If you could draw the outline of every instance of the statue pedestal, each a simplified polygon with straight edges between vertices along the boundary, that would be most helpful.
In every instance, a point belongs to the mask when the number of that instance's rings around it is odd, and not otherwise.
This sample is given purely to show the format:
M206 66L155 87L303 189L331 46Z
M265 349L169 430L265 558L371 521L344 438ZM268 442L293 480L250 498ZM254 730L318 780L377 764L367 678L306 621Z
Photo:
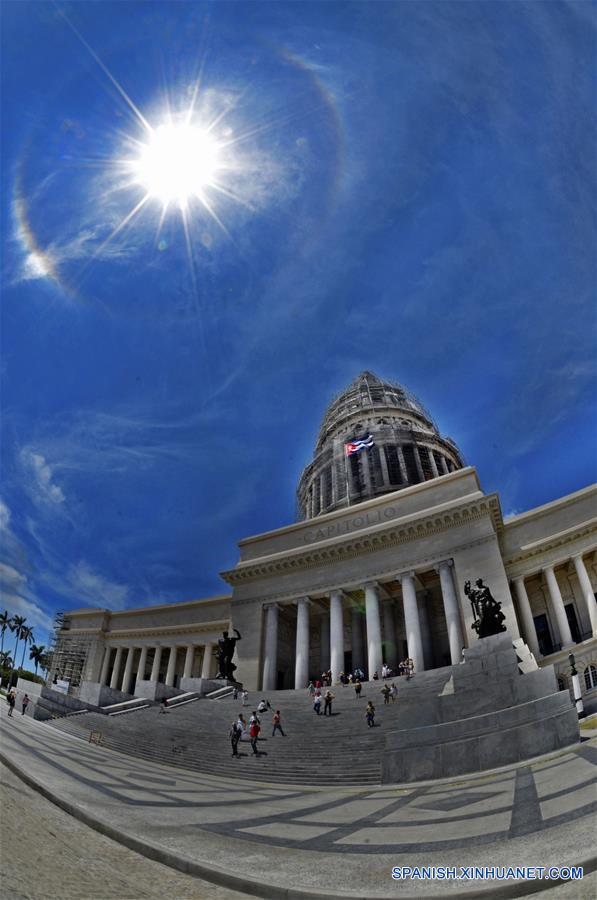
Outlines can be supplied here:
M382 766L382 783L397 783L448 777L483 771L514 763L577 743L580 739L577 713L567 691L559 692L553 666L539 669L527 646L519 639L515 640L506 632L479 640L464 652L464 664L415 674L411 680L397 679L400 729L387 733Z

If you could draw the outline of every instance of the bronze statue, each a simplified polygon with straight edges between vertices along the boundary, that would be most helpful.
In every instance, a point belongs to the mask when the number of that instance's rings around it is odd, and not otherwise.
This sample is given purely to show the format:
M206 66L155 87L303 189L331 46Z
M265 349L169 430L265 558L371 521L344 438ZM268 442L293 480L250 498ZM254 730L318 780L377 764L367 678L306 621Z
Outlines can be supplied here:
M484 585L482 578L475 581L476 587L472 588L469 580L464 584L464 593L470 600L474 618L471 628L476 631L479 638L483 638L503 632L507 630L504 624L505 617L501 610L501 603L494 599L488 586Z
M229 637L229 631L223 631L223 636L218 642L218 648L215 655L218 661L218 672L215 678L220 678L234 680L234 672L237 668L232 661L235 651L237 641L242 639L240 633L236 627L234 630L236 637Z

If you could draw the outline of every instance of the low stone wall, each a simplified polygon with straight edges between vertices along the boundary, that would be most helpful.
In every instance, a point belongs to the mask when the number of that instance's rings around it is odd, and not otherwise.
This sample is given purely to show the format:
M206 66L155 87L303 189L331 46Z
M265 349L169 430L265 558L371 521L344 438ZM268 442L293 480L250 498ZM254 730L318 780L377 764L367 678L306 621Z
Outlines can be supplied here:
M398 698L401 728L386 734L382 768L382 783L408 782L456 776L499 767L571 745L579 740L578 716L567 692L559 692L553 667L538 669L527 647L519 640L513 643L508 633L480 640L464 653L464 663L432 672L416 674L410 683L401 685Z
M105 685L101 685L97 682L82 681L78 691L78 699L84 703L94 707L102 707L132 699L131 695L118 690L113 689Z

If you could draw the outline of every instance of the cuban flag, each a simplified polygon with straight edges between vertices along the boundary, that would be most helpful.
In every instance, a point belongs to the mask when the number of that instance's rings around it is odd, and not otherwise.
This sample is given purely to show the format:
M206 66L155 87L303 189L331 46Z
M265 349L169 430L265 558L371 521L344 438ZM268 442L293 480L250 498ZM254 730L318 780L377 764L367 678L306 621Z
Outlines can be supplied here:
M370 434L363 438L352 441L345 444L345 453L347 457L355 454L364 449L371 448L374 444L374 440Z

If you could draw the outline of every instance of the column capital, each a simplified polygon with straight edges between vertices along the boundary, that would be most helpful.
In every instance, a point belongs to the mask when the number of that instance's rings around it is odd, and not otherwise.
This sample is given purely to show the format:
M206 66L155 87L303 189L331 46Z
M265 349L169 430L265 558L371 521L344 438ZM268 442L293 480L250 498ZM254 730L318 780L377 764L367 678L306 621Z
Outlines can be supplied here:
M554 564L550 564L542 567L541 570L542 573L546 573L551 572L553 575L554 571Z
M265 610L268 610L273 609L280 610L281 607L279 603L275 602L268 602L270 603L266 603L261 607Z
M411 570L412 571L407 571L399 574L395 576L395 580L402 584L404 579L408 579L414 581L415 576L415 572Z
M347 596L343 588L338 588L329 591L329 595L330 599L334 596L340 596L340 598L343 598Z
M573 553L570 558L574 561L578 559L584 563L583 558L583 552L581 551L582 552Z
M371 580L363 583L362 587L365 589L369 588L373 588L379 591L380 587L380 586L378 581Z
M294 598L291 602L292 604L297 606L302 605L312 605L312 600L307 595L302 597Z
M527 576L523 575L516 575L518 576L513 576L511 580L513 584L519 584L522 583L523 585Z
M441 560L433 567L435 572L439 573L441 566L453 567L454 565L453 559L448 559L446 560Z

